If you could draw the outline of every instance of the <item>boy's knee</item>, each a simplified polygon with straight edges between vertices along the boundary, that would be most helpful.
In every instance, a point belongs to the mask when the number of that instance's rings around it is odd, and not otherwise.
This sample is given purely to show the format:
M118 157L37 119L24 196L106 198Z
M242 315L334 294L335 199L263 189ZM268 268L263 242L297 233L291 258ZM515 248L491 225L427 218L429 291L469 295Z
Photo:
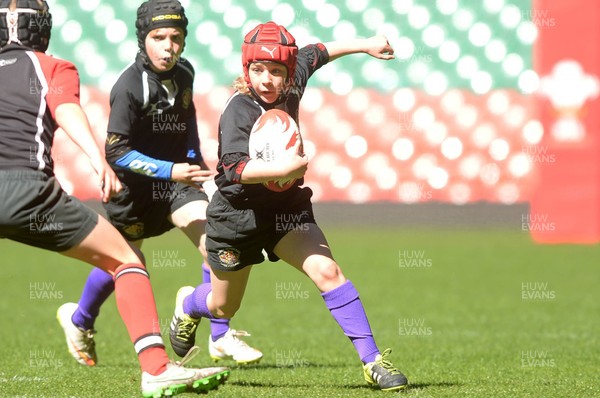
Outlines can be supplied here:
M342 274L341 270L339 266L335 261L331 259L326 259L328 260L321 261L317 268L320 276L322 280L329 281L333 281L339 279Z
M234 300L233 301L224 299L220 300L215 300L215 296L213 294L211 297L212 305L214 309L211 309L211 313L218 318L232 318L240 307L241 303Z
M216 313L212 315L214 315L218 318L223 318L228 319L233 318L235 314L239 308L239 306L225 305L226 306L221 306L217 307L215 311Z
M327 258L320 258L318 262L314 264L311 268L313 271L309 275L317 287L322 291L329 291L343 284L346 280L338 264L333 259Z

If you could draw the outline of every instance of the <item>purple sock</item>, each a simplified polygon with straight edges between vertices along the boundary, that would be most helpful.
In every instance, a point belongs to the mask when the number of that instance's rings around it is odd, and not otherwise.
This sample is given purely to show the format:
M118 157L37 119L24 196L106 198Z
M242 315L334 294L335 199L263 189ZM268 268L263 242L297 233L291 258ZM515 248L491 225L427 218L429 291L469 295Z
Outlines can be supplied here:
M202 317L210 319L216 319L209 310L207 306L206 301L208 295L211 291L211 285L207 283L203 283L205 284L198 285L192 294L184 299L183 304L183 311L191 317L198 319Z
M214 342L224 336L230 328L229 323L229 319L220 319L211 319L210 321L211 337ZM204 262L202 266L203 274L203 283L210 283L211 278L210 275L210 269L208 265Z
M358 293L351 281L347 280L344 284L330 291L321 294L327 307L334 318L343 330L345 335L349 337L355 348L362 362L367 363L374 361L376 356L380 352L376 346L366 314Z
M101 306L111 294L114 290L114 282L112 276L108 273L98 268L94 268L89 275L87 279L77 308L72 317L72 320L75 325L85 330L93 329L95 320L99 314Z

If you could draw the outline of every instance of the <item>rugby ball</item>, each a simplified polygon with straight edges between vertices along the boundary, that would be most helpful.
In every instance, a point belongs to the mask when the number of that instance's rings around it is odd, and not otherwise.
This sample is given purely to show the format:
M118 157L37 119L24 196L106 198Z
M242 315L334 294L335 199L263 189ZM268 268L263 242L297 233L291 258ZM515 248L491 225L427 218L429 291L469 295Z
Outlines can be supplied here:
M275 162L283 157L287 150L295 145L297 140L302 140L299 130L293 118L284 111L276 109L271 109L262 114L255 123L251 131L249 139L249 154L251 159L263 161L269 163ZM262 184L268 189L277 192L282 192L292 187L297 179L282 179L267 182Z

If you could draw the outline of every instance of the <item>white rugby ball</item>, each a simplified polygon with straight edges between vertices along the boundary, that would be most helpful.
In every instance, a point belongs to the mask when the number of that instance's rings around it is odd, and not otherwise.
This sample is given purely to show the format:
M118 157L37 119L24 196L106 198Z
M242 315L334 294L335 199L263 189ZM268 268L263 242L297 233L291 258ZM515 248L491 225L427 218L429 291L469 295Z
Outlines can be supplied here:
M249 139L249 154L252 159L259 160L269 163L279 160L285 154L287 150L295 145L297 140L302 140L299 130L293 118L284 111L276 109L271 109L262 114L255 123L251 131ZM268 189L277 192L285 191L294 185L297 179L282 179L267 182L262 184Z

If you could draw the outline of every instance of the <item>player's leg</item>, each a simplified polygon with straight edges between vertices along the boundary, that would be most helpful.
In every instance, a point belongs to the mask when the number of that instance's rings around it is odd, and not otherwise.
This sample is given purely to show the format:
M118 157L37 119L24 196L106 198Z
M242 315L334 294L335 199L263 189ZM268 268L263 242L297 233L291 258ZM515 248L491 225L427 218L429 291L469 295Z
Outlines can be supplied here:
M94 328L95 321L99 314L101 307L114 290L114 280L111 274L95 266L88 276L78 303L67 302L58 308L57 318L65 333L69 351L78 363L89 366L95 366L98 360L95 348L94 336L96 332ZM143 240L129 242L139 258L143 260L143 256L140 250Z
M102 305L114 291L114 283L112 275L98 268L94 268L90 273L85 284L76 310L73 314L72 320L75 325L85 330L90 330L94 328L95 321L99 314ZM138 257L144 262L143 254L140 250L143 240L130 242Z
M213 272L210 284L204 283L194 288L190 286L182 288L178 293L175 310L170 331L171 344L176 354L183 357L194 344L196 328L201 318L213 319L218 318L231 318L239 308L245 291L251 266L247 266L238 271L222 272Z
M371 328L365 311L357 291L352 282L346 279L339 266L334 260L327 241L321 229L315 223L308 223L302 231L295 231L289 232L278 242L273 251L277 256L308 276L320 290L326 305L333 317L353 344L364 366L365 379L370 384L377 384L384 390L395 390L404 388L407 383L406 378L385 358L389 352L388 350L381 354L374 340Z
M115 281L116 298L120 313L128 329L130 337L134 344L140 344L136 348L143 370L152 374L157 374L165 370L166 365L169 361L161 341L159 324L153 296L147 273L144 266L123 237L103 218L99 217L98 224L94 229L78 246L61 253L61 254L93 264L112 276Z
M99 216L97 225L79 244L61 254L93 264L114 276L117 307L130 335L142 369L142 391L146 394L183 384L186 388L213 389L218 384L215 379L224 380L228 373L226 368L189 369L170 363L162 339L154 297L146 269L128 243L107 220ZM197 380L206 380L202 385L192 387Z
M262 353L239 338L251 336L247 331L230 329L230 320L226 318L211 318L210 323L211 333L208 339L209 354L214 361L231 359L240 364L246 364L258 362L262 357ZM203 284L211 284L211 271L206 261L207 255L205 245L206 208L209 202L202 200L197 200L187 203L173 212L169 220L183 232L199 250L204 260L202 266ZM178 292L178 296L188 296L191 287L184 287ZM195 332L195 328L190 333L190 340ZM195 327L190 323L191 328Z
M173 212L169 217L170 221L183 232L199 251L203 259L202 269L203 281L204 284L210 284L210 269L207 273L205 269L209 268L206 262L206 252L204 243L205 239L204 234L206 223L206 210L208 203L207 201L196 200L184 204ZM216 336L220 337L224 336L229 329L229 319L219 319L215 318L210 320L211 330L211 336ZM181 288L178 292L176 302L179 302L193 291L193 287L188 286ZM193 339L195 342L195 331L200 318L195 319L189 324L190 330L186 332L189 334L188 339ZM186 195L186 200L190 195Z
M194 201L186 204L174 211L170 217L171 222L177 227L181 229L199 251L203 257L202 269L203 283L210 283L210 268L206 263L205 234L207 201ZM229 319L215 319L210 322L212 340L217 340L224 336L230 328L229 323Z

